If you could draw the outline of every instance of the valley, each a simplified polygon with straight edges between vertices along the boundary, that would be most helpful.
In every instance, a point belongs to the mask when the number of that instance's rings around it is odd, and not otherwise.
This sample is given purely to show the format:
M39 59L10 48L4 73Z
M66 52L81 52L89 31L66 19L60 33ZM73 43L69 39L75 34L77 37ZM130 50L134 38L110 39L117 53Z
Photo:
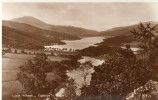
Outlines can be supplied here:
M39 84L43 84L48 87L50 84L54 86L53 91L54 98L64 97L63 95L67 89L68 82L72 79L74 83L73 84L76 90L72 91L79 97L82 93L82 88L84 88L92 85L92 88L100 88L98 87L93 87L94 83L99 85L95 79L96 77L102 82L104 82L103 78L108 80L110 78L116 80L120 77L126 78L122 75L126 75L131 69L126 66L130 66L130 59L133 63L139 64L137 66L141 66L143 62L138 63L136 59L143 59L142 56L138 55L137 51L142 50L138 48L141 42L136 39L131 32L132 28L137 28L138 24L133 25L129 26L119 27L114 28L104 31L98 31L86 29L78 27L69 26L51 25L41 21L33 17L29 16L22 17L10 20L2 20L2 39L3 49L4 53L2 57L2 78L3 100L11 100L13 99L12 95L19 94L26 88L20 83L25 82L29 89L31 83L29 78L35 81ZM121 73L117 71L120 69L123 70L121 74L116 76L114 72ZM38 78L45 82L49 82L47 84L38 82ZM152 22L151 25L157 25L157 22ZM37 88L33 83L33 88ZM51 89L43 87L45 90ZM132 68L136 65L131 64ZM29 75L24 76L27 72ZM145 21L144 25L148 25ZM154 30L158 31L158 27ZM131 80L127 80L127 84ZM25 78L29 80L30 81L26 81ZM138 80L133 79L134 82ZM135 88L132 86L131 90ZM127 88L128 94L130 92ZM158 35L155 32L154 35ZM136 72L135 68L133 72ZM141 73L147 73L145 71ZM143 77L140 75L141 79ZM43 90L41 88L39 91ZM129 77L133 75L129 75ZM123 66L123 68L120 67ZM44 80L41 79L44 78Z

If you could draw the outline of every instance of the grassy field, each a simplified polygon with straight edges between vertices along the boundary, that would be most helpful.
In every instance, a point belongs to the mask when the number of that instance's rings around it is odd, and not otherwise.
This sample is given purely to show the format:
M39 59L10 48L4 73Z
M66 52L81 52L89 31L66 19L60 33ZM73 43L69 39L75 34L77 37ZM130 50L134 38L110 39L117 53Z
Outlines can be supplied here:
M7 54L3 55L2 60L2 90L3 90L2 94L3 100L18 100L18 98L12 98L13 93L14 94L18 94L22 89L22 87L20 83L20 82L17 81L17 77L16 75L19 70L20 69L18 69L20 65L24 65L27 60L32 59L33 59L34 55L22 54L17 54L9 53L5 53ZM48 60L49 59L52 61L56 61L69 60L69 59L64 57L48 56Z

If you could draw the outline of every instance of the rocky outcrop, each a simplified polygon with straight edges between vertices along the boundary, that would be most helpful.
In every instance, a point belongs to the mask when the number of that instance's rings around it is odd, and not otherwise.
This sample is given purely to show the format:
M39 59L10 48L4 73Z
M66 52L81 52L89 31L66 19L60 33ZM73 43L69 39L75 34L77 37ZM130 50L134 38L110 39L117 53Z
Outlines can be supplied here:
M140 88L135 89L133 90L135 91L126 96L125 100L158 100L158 82L150 80L151 81L149 81L143 86L138 87Z

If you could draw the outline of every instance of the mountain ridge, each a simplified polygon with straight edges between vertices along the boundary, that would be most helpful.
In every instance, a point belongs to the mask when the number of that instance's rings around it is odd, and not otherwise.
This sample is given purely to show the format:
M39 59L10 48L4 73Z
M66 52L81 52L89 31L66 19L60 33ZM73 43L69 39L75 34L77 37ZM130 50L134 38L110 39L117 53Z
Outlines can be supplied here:
M95 30L92 30L79 27L71 26L58 25L54 25L48 24L38 19L31 16L25 16L23 17L15 18L10 20L10 21L14 21L16 22L29 24L31 25L39 28L53 31L58 32L74 35L81 36L95 36L99 34L99 32Z
M115 27L107 30L103 31L100 32L100 35L107 36L122 36L123 35L124 36L128 36L133 34L130 32L130 31L134 28L138 29L137 28L139 24L138 22L137 24L126 26ZM158 22L153 21L149 21L147 22L142 22L144 26L145 25L150 22L151 26L157 25L156 30L157 32L158 30Z
M54 32L55 31L46 30L35 27L28 24L22 23L11 21L4 21L3 19L2 24L2 43L8 45L12 45L12 47L21 48L31 48L36 49L41 48L45 45L51 45L51 43L65 44L60 40L64 39L73 40L80 39L79 37L69 34Z
M69 40L74 39L79 39L79 38L73 35L68 34L64 33L60 33L48 30L41 29L34 26L32 26L28 24L22 23L11 21L7 21L3 20L2 22L3 26L7 26L15 29L18 30L26 32L28 32L29 35L29 33L32 34L36 34L46 36L47 35L48 36L52 36L57 37L61 39L71 39Z

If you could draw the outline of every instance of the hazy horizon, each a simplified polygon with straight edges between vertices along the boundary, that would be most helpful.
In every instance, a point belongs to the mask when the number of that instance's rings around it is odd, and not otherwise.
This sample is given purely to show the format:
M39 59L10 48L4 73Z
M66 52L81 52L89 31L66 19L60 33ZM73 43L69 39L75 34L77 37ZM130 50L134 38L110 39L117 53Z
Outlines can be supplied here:
M103 31L114 27L125 26L135 24L140 22L141 20L142 22L153 21L158 22L158 3L2 3L2 19L4 20L8 20L20 17L29 16L31 16L49 24L56 25L62 25L80 27L99 31Z

